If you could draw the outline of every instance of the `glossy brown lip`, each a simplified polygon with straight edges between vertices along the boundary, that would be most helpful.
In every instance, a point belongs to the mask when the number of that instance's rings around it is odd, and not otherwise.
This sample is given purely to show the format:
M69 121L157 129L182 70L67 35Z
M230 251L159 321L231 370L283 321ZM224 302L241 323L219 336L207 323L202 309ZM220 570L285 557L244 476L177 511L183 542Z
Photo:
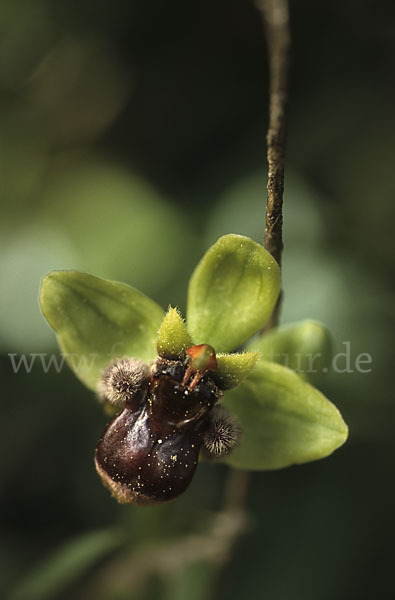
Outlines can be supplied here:
M182 380L188 366L179 361L166 361L162 359L154 365L151 380L143 383L134 397L127 401L125 407L107 426L96 448L95 461L97 471L105 485L119 502L143 505L166 502L178 496L189 486L195 472L198 462L199 453L203 443L203 435L209 424L209 415L220 395L218 388L207 378L202 378L192 390L182 385Z

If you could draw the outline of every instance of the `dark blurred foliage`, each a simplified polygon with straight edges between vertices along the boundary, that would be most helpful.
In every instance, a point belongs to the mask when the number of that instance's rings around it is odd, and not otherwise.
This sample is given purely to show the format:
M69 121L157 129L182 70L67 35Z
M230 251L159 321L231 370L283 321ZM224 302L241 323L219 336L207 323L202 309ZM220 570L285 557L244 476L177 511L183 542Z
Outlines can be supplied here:
M265 42L260 18L252 2L244 0L215 0L192 3L155 0L54 2L47 0L3 0L0 12L0 156L1 180L0 326L2 394L0 596L26 600L86 598L91 581L127 547L136 551L148 543L159 543L196 530L220 504L227 468L202 465L188 493L167 507L144 509L117 506L101 485L93 469L92 452L105 420L90 393L66 370L44 374L38 362L29 373L12 371L9 353L53 352L56 340L39 313L37 298L40 277L52 268L74 268L125 281L141 289L166 307L171 302L184 309L188 275L204 249L220 234L233 231L262 240L265 194L265 131L267 120L267 75ZM271 473L253 473L249 506L251 525L216 586L217 598L262 597L279 600L390 597L394 586L395 506L395 467L393 369L394 294L393 289L395 195L394 92L395 17L393 2L366 0L339 2L291 1L293 48L285 204L284 322L310 317L324 321L332 329L337 351L344 351L344 341L350 341L352 361L361 351L373 357L371 373L330 374L321 387L342 410L351 432L347 445L324 461ZM148 579L144 585L101 598L208 598L212 571L206 563Z

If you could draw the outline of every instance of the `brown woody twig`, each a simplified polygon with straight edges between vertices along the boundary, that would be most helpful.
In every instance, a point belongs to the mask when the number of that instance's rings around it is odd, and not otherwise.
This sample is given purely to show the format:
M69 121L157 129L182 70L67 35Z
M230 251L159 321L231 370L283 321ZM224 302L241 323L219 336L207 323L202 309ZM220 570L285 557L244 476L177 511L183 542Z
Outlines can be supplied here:
M282 231L283 217L282 212L284 184L284 166L286 131L286 115L290 45L289 15L288 0L259 0L258 7L261 12L265 27L268 48L270 79L269 125L267 135L267 150L268 172L266 219L264 235L264 243L265 247L280 265L283 247ZM277 326L282 293L280 296L270 321L264 330Z

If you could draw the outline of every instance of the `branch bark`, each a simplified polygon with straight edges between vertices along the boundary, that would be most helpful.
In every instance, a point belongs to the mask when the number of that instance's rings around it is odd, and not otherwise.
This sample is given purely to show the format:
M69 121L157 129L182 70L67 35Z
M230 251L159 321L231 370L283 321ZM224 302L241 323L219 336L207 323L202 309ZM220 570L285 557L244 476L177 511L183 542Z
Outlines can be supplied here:
M269 60L270 82L269 124L267 135L267 151L268 173L266 217L266 223L264 235L264 245L280 265L283 247L282 232L283 218L282 214L284 181L284 166L286 131L286 116L290 44L289 17L288 0L260 0L258 6L261 12L265 26Z

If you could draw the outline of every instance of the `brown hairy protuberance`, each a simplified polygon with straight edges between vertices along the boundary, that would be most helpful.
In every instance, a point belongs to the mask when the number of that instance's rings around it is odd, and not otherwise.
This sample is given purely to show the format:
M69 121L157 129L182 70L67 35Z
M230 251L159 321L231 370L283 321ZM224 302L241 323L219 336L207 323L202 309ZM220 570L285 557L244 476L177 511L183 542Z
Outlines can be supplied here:
M131 358L123 358L115 361L109 365L102 375L98 389L99 398L103 401L108 401L116 408L122 409L127 402L132 400L133 396L145 385L149 383L151 375L149 366L141 361Z
M218 457L226 455L234 449L239 443L242 432L241 428L237 420L222 406L215 406L211 412L209 425L203 436L205 453L214 457Z

